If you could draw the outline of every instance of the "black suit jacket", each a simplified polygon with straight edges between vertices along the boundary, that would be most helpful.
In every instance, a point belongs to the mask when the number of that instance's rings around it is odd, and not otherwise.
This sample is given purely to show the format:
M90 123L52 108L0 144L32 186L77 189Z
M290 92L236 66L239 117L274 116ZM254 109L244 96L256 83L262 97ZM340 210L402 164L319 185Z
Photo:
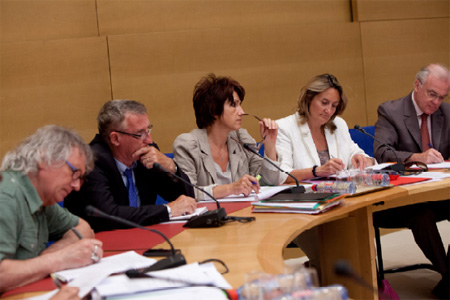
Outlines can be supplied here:
M411 92L408 96L392 101L388 101L382 104L378 108L378 119L375 125L375 137L395 149L400 162L403 162L413 154L423 152L422 147L420 130L415 109L412 100ZM443 155L444 159L448 159L450 155L450 104L443 102L438 110L431 115L432 145L437 150ZM395 162L395 154L385 146L375 141L374 144L374 156L378 162Z
M154 205L158 194L166 200L171 201L175 200L182 194L193 197L194 193L192 187L181 182L174 182L167 174L151 169L147 169L138 161L134 173L136 181L136 185L140 198L141 206L137 208L129 206L128 192L109 147L97 134L90 144L95 156L95 165L94 169L87 177L86 181L81 188L79 192L73 192L65 199L64 204L71 212L83 218L89 222L95 232L120 228L126 228L126 226L105 219L94 217L88 217L85 213L85 207L90 204L108 214L120 217L142 225L149 225L169 220L167 208L163 205ZM187 176L178 168L177 175L189 180Z

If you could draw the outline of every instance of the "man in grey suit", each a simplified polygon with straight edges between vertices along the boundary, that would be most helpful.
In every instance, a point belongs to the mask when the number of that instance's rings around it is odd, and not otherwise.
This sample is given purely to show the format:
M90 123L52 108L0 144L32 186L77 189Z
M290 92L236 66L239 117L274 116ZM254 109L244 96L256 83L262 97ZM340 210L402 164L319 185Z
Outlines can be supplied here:
M445 103L449 89L449 78L448 71L445 67L433 64L426 67L417 73L414 85L414 92L400 99L383 103L378 107L378 120L376 124L375 137L395 149L400 162L419 161L426 163L438 163L450 157L450 144L449 140L450 132L450 103ZM374 141L374 155L378 162L396 161L395 154L385 145ZM426 133L422 137L421 130Z
M383 103L378 107L378 120L375 125L375 138L385 143L374 142L374 155L378 162L395 162L397 154L399 164L410 161L419 161L428 164L442 162L450 156L450 104L443 102L447 99L450 87L450 78L448 69L441 65L433 64L423 68L417 73L412 93L400 99ZM450 218L449 200L434 202L428 202L391 209L374 213L373 220L375 226L389 228L407 227L412 230L415 240L425 255L432 262L434 269L442 274L442 279L432 292L441 299L449 299L449 264L439 232L435 223ZM396 151L396 155L389 149L386 144L392 147Z

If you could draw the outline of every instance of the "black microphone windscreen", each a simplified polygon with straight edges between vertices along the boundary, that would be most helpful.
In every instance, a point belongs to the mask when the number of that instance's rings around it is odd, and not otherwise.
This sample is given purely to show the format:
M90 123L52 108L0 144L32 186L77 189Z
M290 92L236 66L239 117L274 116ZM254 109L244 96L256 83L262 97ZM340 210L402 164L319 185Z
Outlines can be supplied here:
M104 213L98 209L91 205L87 205L89 206L86 206L85 211L88 216L91 216L96 217L104 215Z
M358 129L357 130L361 128L360 125L356 124L354 127L354 129Z
M335 263L334 268L334 270L335 274L345 276L353 277L354 275L354 273L349 263L343 260L339 260Z

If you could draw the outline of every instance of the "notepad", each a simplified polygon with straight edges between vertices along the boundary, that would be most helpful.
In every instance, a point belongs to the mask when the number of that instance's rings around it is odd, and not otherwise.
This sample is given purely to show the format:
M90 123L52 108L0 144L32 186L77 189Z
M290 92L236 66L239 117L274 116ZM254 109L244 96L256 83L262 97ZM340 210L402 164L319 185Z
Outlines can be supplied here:
M135 251L129 251L127 252L103 258L97 263L85 267L61 271L55 273L69 281L68 285L78 287L80 288L79 296L82 298L86 296L94 287L110 275L116 273L124 272L130 269L136 269L149 267L157 261L154 259L145 257L136 253Z
M193 217L198 216L207 212L209 210L205 207L199 207L201 208L196 208L196 210L191 214L183 215L175 217L171 217L170 220L171 221L189 220L189 219Z

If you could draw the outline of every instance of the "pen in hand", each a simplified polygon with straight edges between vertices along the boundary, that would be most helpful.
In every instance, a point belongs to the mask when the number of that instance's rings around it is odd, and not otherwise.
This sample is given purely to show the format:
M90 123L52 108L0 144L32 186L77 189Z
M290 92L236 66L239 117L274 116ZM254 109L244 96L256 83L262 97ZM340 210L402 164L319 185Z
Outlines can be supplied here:
M57 288L61 288L63 285L68 283L68 281L63 277L55 273L51 273L50 276L53 282Z
M261 175L258 174L256 177L257 180L259 181L261 179ZM252 184L255 185L257 184L257 182L251 181Z
M74 233L80 240L84 238L83 237L78 230L74 227L70 229L74 232Z

